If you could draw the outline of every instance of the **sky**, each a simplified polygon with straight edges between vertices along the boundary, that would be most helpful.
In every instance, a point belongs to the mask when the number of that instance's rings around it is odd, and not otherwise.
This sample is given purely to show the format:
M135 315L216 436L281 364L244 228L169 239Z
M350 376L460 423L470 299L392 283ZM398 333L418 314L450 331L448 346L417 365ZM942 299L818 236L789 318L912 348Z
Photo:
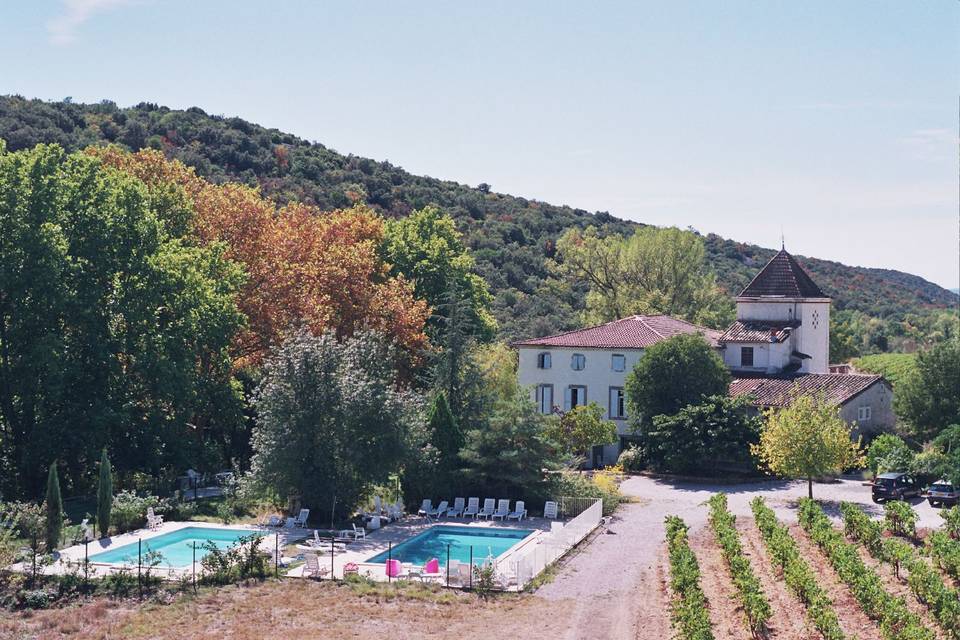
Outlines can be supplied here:
M235 0L7 0L0 4L0 93L88 102L111 99L123 107L146 101L181 109L197 105L209 113L236 116L315 140L339 151L389 161L412 172L469 184L490 183L494 190L658 225L685 227L774 248L784 238L788 251L856 265L900 269L952 288L960 286L960 202L958 136L960 102L960 4L954 0L841 2L557 2L354 2Z

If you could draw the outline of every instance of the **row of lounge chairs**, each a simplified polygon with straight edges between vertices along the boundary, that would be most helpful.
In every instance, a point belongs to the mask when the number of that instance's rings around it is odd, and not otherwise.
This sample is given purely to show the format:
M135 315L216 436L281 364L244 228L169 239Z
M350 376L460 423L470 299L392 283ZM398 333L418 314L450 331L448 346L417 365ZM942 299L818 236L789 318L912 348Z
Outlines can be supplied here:
M478 497L472 497L467 500L459 497L455 499L452 508L446 500L440 502L438 506L434 508L430 499L424 499L417 514L430 518L438 519L442 517L472 517L476 519L481 519L485 518L507 520L515 519L519 522L528 515L524 501L517 501L513 510L510 509L510 499L497 500L492 498L486 498L481 509Z
M287 529L306 528L309 515L310 509L305 508L301 509L297 517L288 517L285 519L277 515L269 515L257 523L261 526Z

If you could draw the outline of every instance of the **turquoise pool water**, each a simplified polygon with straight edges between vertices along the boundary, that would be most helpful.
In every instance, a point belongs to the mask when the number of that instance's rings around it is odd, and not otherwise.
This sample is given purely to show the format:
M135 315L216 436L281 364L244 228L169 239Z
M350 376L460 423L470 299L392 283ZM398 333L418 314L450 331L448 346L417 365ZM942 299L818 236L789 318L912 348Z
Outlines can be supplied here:
M437 525L395 546L389 551L385 551L367 560L372 563L385 563L389 557L420 566L436 556L442 565L446 564L448 544L450 549L450 559L465 563L469 562L472 548L474 564L480 564L488 556L498 557L532 533L535 530Z
M186 527L181 529L150 538L142 541L142 553L145 554L149 551L156 551L162 554L160 566L187 567L193 563L193 550L192 545L196 544L196 558L198 563L208 552L202 547L208 540L221 549L226 549L232 546L242 537L250 535L255 532L249 530L227 529L208 527ZM88 559L92 562L115 564L136 564L138 557L138 543L134 542L91 555Z

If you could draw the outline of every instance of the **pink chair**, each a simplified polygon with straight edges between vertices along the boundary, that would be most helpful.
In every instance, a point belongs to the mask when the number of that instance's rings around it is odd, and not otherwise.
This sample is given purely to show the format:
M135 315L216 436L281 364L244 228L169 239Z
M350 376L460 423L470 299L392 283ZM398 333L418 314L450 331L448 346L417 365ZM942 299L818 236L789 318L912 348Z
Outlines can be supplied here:
M439 574L440 570L439 560L437 558L433 558L427 562L424 566L424 572L427 574Z
M399 577L402 572L402 564L399 560L395 559L391 559L386 562L386 575L389 577Z

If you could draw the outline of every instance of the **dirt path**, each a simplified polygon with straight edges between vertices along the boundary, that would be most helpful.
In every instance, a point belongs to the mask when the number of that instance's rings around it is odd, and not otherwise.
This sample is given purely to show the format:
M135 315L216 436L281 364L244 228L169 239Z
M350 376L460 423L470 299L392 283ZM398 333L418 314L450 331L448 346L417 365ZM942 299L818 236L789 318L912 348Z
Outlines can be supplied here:
M771 606L770 638L778 640L819 640L820 636L808 621L805 605L791 592L782 578L777 574L758 529L753 523L743 518L739 518L737 523L745 556L749 558L752 567L759 580Z
M709 613L715 637L743 640L750 640L751 636L747 629L743 610L738 601L736 591L721 553L713 538L712 532L705 528L690 538L690 546L697 558L701 573L701 583L709 604Z
M802 557L810 564L811 568L820 579L820 584L834 603L834 608L845 635L855 637L861 640L882 640L878 625L866 615L846 585L841 582L825 556L798 525L791 525L790 531L797 543Z

